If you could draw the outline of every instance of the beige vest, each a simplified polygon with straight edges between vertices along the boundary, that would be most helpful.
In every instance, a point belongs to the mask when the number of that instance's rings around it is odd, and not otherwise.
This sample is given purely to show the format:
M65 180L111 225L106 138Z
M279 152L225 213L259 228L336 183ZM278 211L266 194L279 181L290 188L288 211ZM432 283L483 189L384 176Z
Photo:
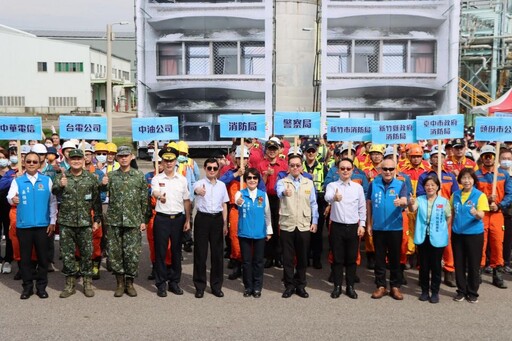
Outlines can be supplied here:
M279 219L280 229L284 231L290 232L294 231L296 227L302 232L305 231L309 231L311 224L312 214L310 202L310 195L313 190L314 185L312 181L302 176L298 190L294 190L291 197L283 196L280 201L280 206ZM295 189L292 178L289 174L287 177L282 179L285 189L289 186L290 188Z

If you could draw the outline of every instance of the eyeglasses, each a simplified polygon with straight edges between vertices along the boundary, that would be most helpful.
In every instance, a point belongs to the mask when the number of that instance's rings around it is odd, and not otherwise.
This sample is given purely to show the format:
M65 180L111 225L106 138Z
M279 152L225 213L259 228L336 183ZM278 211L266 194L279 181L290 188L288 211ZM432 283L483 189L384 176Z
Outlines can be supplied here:
M289 164L289 167L292 168L297 168L301 167L301 164Z
M106 156L108 154L106 153L100 153L96 152L96 155L102 155Z
M27 160L26 159L25 164L37 164L40 162L36 160Z
M395 170L395 168L391 168L384 167L380 168L383 170L381 171L387 171L391 172Z
M483 153L482 158L489 158L489 159L494 157L494 155L492 154L484 154Z
M219 168L215 166L208 166L205 168L209 171L217 171Z
M348 171L352 170L352 167L339 167L339 170L344 171Z
M256 176L247 176L246 179L249 180L258 180L258 177Z

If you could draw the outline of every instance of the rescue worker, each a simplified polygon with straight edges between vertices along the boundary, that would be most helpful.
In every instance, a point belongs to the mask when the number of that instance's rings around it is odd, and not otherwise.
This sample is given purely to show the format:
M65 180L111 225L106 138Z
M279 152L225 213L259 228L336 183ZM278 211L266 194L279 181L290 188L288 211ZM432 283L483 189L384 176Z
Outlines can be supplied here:
M470 159L465 156L466 148L465 139L458 138L451 141L450 140L451 150L453 153L452 157L447 157L444 164L446 171L453 173L456 177L462 169L466 168L470 168L474 170L474 171L478 170L478 165L474 161Z
M94 232L100 228L102 214L98 180L95 176L83 169L84 155L82 149L74 149L69 152L70 169L65 171L58 175L52 189L52 193L61 198L59 214L61 256L63 260L63 273L66 277L66 285L59 297L66 298L75 293L76 277L79 275L83 276L83 288L85 297L94 297L94 292L92 286L92 237ZM81 256L79 269L75 265L75 250L77 246ZM91 220L91 211L93 216Z

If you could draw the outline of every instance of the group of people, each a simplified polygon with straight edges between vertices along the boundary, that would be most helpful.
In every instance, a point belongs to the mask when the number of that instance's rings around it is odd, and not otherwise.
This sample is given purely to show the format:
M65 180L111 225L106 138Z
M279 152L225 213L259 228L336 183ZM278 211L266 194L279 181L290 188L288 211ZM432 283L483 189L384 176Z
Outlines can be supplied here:
M502 274L511 272L510 261L512 245L512 181L512 152L507 148L496 149L492 143L480 143L468 150L468 139L455 139L438 146L427 142L394 147L370 143L337 143L305 136L293 148L284 138L272 137L263 144L256 139L236 140L228 153L218 151L203 163L204 178L200 177L199 166L188 155L188 145L183 141L171 142L154 155L155 169L145 175L137 169L131 147L99 142L66 141L61 145L58 137L43 144L21 147L22 158L18 163L16 145L0 152L0 176L1 212L7 244L2 271L11 272L11 262L18 259L23 288L21 299L28 299L34 292L34 280L37 296L46 298L47 273L52 261L53 234L58 226L66 286L59 296L65 298L75 294L77 278L82 277L85 297L95 296L91 280L99 278L99 266L102 256L107 258L107 267L118 280L113 296L137 296L133 283L138 274L142 232L147 231L152 269L149 279L154 279L158 297L166 297L168 292L181 296L182 250L193 252L193 280L196 298L203 298L207 285L207 261L209 249L211 264L209 283L213 296L223 297L224 257L229 256L230 281L242 277L245 297L262 297L264 270L273 266L283 269L283 299L295 295L308 298L306 267L322 268L324 258L330 263L333 300L344 293L353 300L359 298L355 289L363 242L367 268L374 270L376 288L371 297L377 300L387 295L402 301L401 286L407 284L404 270L412 266L419 269L420 300L438 303L443 272L445 285L456 288L455 301L477 302L483 272L492 272L492 285L503 289L507 287ZM328 235L328 253L324 254L324 228ZM500 166L495 169L496 157Z

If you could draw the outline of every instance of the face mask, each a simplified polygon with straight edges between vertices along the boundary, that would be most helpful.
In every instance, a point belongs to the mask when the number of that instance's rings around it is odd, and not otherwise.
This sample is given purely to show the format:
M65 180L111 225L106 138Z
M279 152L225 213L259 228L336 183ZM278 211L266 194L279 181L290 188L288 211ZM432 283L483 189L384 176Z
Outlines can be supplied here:
M430 153L424 153L423 156L424 161L425 160L429 160L430 158Z
M47 143L44 145L48 148L53 146L52 143Z
M503 168L508 169L512 167L512 160L503 160L500 162L500 166Z
M8 166L9 160L5 159L0 159L0 168L4 168Z
M10 159L11 164L17 164L18 162L18 157L13 155L14 156L10 156L9 161Z
M183 155L179 155L177 159L179 163L180 162L181 164L181 162L185 162L189 159L187 157Z
M107 156L105 155L97 155L96 157L97 161L101 163L105 163L107 159Z

